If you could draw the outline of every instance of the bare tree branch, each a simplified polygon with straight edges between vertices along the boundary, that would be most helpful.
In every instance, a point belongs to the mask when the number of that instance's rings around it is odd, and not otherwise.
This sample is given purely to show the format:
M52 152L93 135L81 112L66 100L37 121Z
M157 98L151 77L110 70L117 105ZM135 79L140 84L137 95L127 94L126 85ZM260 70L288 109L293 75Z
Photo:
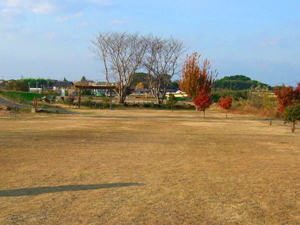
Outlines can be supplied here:
M163 104L163 99L165 96L166 91L172 77L179 72L178 69L178 64L179 58L184 51L185 51L185 47L182 41L177 40L172 38L168 39L164 39L159 37L148 36L148 44L147 53L144 60L143 65L147 69L151 87L153 95L159 104Z
M103 61L105 69L105 74L107 82L110 83L112 81L118 85L116 92L120 103L123 103L125 100L127 91L131 84L133 80L133 76L136 71L142 67L142 62L147 49L148 42L146 42L142 36L137 33L133 34L129 34L125 32L121 33L117 32L99 32L98 35L95 35L96 40L92 40L92 44L94 45L93 52Z

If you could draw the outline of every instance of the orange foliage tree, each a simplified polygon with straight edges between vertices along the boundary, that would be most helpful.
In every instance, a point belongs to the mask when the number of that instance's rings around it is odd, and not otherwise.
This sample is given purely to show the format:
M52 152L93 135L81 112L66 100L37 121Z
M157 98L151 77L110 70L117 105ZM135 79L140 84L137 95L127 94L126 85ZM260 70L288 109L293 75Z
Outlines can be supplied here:
M218 103L220 107L226 110L226 119L227 117L227 109L228 111L231 107L232 103L232 98L228 97L224 98L220 98L220 102Z
M180 79L178 83L181 90L185 92L188 96L193 97L194 103L197 110L199 109L204 112L204 118L205 116L205 109L211 105L210 97L211 97L210 93L213 86L215 80L218 74L216 70L211 72L211 65L209 60L205 59L202 66L199 66L201 54L200 56L196 51L192 54L186 56L186 60L183 67L182 72L182 79Z
M206 93L210 93L214 83L215 79L216 78L218 74L216 70L215 71L211 71L211 65L209 60L205 59L202 66L200 68L199 64L201 55L197 55L199 54L195 52L191 55L187 55L182 71L182 79L179 80L179 85L181 90L185 92L188 96L193 97L197 97L202 90Z
M294 105L296 101L300 101L300 82L299 82L296 89L294 90L292 86L286 86L283 84L281 90L277 85L274 89L276 97L278 101L279 105L278 111L283 112L284 112L284 110L290 106Z

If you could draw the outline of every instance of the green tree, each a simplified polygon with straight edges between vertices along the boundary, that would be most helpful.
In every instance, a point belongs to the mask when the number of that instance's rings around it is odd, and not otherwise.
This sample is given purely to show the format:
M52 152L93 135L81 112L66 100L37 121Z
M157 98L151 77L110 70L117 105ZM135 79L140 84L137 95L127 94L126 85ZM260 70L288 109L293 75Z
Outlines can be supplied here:
M18 81L10 81L6 83L6 88L9 90L18 91L27 92L29 89L27 83L21 80L16 80Z
M274 110L277 105L276 97L273 95L272 94L268 88L267 87L263 93L262 91L263 105L268 111L269 115L269 124L272 125L272 119L271 112L274 111Z
M167 107L172 109L172 113L173 111L173 110L177 102L177 100L174 94L169 94L169 99L167 101L166 105Z
M6 89L9 90L13 90L14 86L14 81L8 81L5 85Z
M292 126L291 131L294 132L296 128L295 127L296 123L300 120L300 104L296 104L298 105L293 105L289 107L284 110L285 114L284 121L287 122L292 123Z

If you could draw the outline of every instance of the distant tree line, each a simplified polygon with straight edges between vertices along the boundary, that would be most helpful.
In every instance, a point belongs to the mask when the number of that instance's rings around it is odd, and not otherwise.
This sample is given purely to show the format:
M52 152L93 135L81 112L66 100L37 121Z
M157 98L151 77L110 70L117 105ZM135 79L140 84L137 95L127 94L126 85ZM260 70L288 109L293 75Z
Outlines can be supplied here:
M18 81L9 81L5 83L5 87L7 90L18 91L27 92L29 89L27 83L21 80L16 80Z
M52 86L55 82L55 81L50 79L36 78L38 79L32 78L26 78L24 79L14 80L4 81L2 84L2 90L5 86L5 89L15 91L21 91L25 92L29 91L29 88L35 88L52 87Z
M51 87L54 82L54 81L50 79L36 78L38 79L30 78L26 78L22 80L26 83L27 83L30 88L34 88L38 87L36 88L45 87L43 86L47 87L50 86Z
M251 87L255 87L254 88L259 86L263 87L267 87L269 90L273 90L273 89L270 85L254 80L250 80L252 79L244 75L234 75L232 76L225 76L224 78L216 80L215 82L214 89L217 90L227 89L232 90L241 90L250 89Z

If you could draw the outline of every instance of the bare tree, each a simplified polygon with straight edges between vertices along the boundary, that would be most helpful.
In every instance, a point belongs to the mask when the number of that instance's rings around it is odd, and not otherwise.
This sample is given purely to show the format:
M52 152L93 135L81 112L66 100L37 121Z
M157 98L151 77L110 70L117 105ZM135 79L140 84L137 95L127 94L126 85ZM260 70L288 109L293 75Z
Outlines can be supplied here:
M115 91L119 99L119 103L123 103L126 98L126 94L132 82L134 73L142 67L142 63L147 47L148 42L142 36L137 33L133 34L129 34L125 32L121 33L117 32L99 32L97 36L95 34L96 40L92 40L93 45L92 49L103 62L104 63L106 79L109 84L116 83L117 87Z
M185 50L183 42L179 40L171 38L169 39L164 39L160 37L147 36L148 46L147 51L143 65L147 69L150 82L150 87L155 98L159 104L163 104L163 98L165 97L166 91L172 77L179 72L178 69L178 62L181 55Z

